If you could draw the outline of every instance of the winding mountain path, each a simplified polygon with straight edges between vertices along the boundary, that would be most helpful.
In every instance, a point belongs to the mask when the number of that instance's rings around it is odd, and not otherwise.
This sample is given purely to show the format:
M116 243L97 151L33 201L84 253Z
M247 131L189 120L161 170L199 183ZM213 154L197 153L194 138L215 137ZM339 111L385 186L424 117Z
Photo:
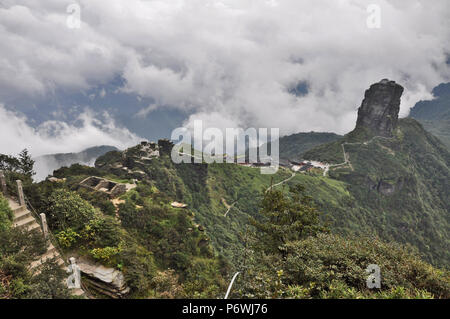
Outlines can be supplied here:
M290 180L295 177L296 173L297 172L293 172L291 176L288 178L280 182L270 186L266 189L266 193L267 192L274 187L281 185L284 183L289 181Z
M362 145L367 145L374 141L376 138L389 140L393 139L393 137L389 138L390 137L377 136L373 136L370 140L363 142L355 142L351 143L347 142L343 142L341 145L343 153L344 158L344 162L341 163L328 165L325 170L323 176L326 176L326 174L329 170L329 168L347 165L351 168L352 171L354 171L353 165L351 164L350 159L348 154L345 150L345 145L359 145L364 144ZM379 145L382 147L384 146Z

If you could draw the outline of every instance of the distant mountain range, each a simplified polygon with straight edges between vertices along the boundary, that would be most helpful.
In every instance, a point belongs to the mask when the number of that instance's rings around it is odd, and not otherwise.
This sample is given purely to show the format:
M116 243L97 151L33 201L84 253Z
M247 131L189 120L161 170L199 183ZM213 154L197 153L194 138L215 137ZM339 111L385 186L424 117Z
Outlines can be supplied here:
M425 129L439 138L443 142L450 147L450 82L445 84L441 84L433 89L433 94L436 98L430 101L419 101L411 110L410 117L416 119L423 125Z
M333 228L342 233L362 232L375 233L384 239L413 244L434 264L448 265L450 258L447 248L450 242L448 217L450 210L450 143L450 84L442 84L433 90L436 100L418 102L411 112L411 118L398 119L398 111L403 88L392 81L384 80L373 85L366 91L365 98L358 112L358 120L355 129L343 137L330 133L300 133L280 138L280 158L285 159L295 159L299 157L308 160L315 160L330 164L328 175L335 181L342 182L347 195L308 184L313 190L312 195L318 204L332 221ZM331 141L323 143L326 138Z
M34 206L47 211L45 200L52 192L71 189L105 214L120 220L114 227L108 225L104 234L109 250L123 240L123 254L119 248L119 258L132 258L133 262L123 262L123 269L126 280L131 283L153 277L149 269L173 269L182 281L196 280L192 287L199 286L197 278L208 276L216 280L218 270L232 264L238 270L247 268L245 251L251 228L248 218L261 219L261 202L269 190L276 189L286 193L290 187L302 185L333 234L343 237L342 244L334 246L334 241L326 242L317 254L320 261L333 267L327 274L343 272L352 283L357 265L363 272L368 263L379 264L380 256L385 255L393 266L384 266L383 274L401 265L409 269L416 264L405 262L389 248L381 252L368 246L368 255L363 255L352 249L383 241L405 244L414 249L422 258L436 266L448 269L450 264L450 220L450 151L438 138L426 131L420 123L412 118L398 119L399 106L403 88L393 81L383 80L369 87L359 109L355 129L344 136L328 133L301 133L281 138L280 143L281 156L288 159L300 157L324 165L310 170L297 170L296 167L309 164L284 165L273 175L261 174L259 169L245 165L214 163L174 163L170 156L173 144L164 139L155 144L145 142L120 152L107 146L95 148L76 154L61 154L44 157L44 162L51 159L58 165L67 165L71 161L87 161L110 149L114 150L97 158L94 167L74 166L57 170L53 173L56 178L67 178L63 184L48 180L36 185L39 191ZM89 191L79 183L90 176L103 177L114 183L137 183L138 187L134 188L111 203L111 197L99 189ZM289 265L289 269L298 269L305 263L322 277L314 283L328 280L316 263L309 263L312 245L296 249L297 253L307 253L304 257ZM408 277L415 283L419 278L432 285L424 271L408 270ZM284 213L288 205L284 204L273 209ZM84 246L74 246L73 250L83 254ZM350 260L350 266L345 268L340 260ZM134 286L147 292L147 286L139 284ZM430 265L428 271L443 275L441 270L433 271ZM136 271L143 274L137 280ZM301 204L310 202L305 197ZM351 252L351 258L345 257Z
M434 88L432 92L436 99L425 101L420 101L411 109L409 117L418 121L428 131L440 139L444 144L450 148L450 83L443 83ZM280 158L286 160L299 159L307 151L319 145L339 140L343 136L332 133L314 132L303 132L281 137L279 141L280 153Z
M58 169L64 166L68 167L73 164L77 163L90 166L93 166L97 158L111 151L119 150L113 146L107 146L103 145L89 148L77 153L68 153L50 154L41 156L34 158L35 162L35 168L36 174L35 179L39 181L45 179L47 176L52 174L54 170Z

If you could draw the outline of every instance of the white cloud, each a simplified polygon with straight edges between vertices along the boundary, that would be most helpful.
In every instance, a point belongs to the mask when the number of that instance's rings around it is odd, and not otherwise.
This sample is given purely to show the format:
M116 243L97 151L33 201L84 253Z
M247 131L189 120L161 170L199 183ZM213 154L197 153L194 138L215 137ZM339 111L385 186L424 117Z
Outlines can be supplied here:
M298 0L257 1L253 0L96 0L80 0L82 29L70 29L65 26L67 5L73 0L12 1L2 0L6 8L0 8L0 99L19 94L42 94L57 88L74 89L85 88L109 81L119 73L127 80L127 89L154 99L156 107L172 107L186 109L194 113L193 118L205 117L212 126L221 127L224 119L241 127L280 127L282 134L311 130L344 133L353 128L356 118L356 110L370 84L387 77L406 87L400 113L406 115L409 109L417 100L430 97L429 93L434 86L450 79L450 71L445 62L450 49L450 8L446 0L429 2L425 0L316 1ZM368 29L366 8L371 2L381 6L381 29ZM288 93L288 89L302 81L308 82L309 94L298 97Z
M88 110L81 114L77 120L76 125L70 125L64 122L54 121L48 121L43 123L36 128L29 125L26 118L18 114L7 110L0 104L0 146L1 153L8 154L16 154L24 148L28 148L33 157L48 154L71 152L78 152L90 147L100 145L108 145L115 146L120 149L123 149L139 142L140 138L124 128L117 127L113 120L106 114L102 114L101 119L97 118Z

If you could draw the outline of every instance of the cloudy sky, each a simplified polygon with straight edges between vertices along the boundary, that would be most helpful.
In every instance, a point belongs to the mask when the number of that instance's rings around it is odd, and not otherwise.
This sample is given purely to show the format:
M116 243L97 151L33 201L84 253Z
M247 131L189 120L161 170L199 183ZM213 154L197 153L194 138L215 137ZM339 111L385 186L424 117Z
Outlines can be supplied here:
M124 125L117 114L132 113L129 117L152 123L152 114L163 111L187 114L182 122L188 127L196 119L201 119L210 127L279 127L282 134L313 130L345 133L353 128L364 91L370 84L385 78L393 79L405 87L400 114L405 116L417 100L432 98L431 89L440 83L450 81L450 16L449 0L372 0L368 1L336 0L159 0L22 0L0 0L0 153L14 153L25 147L29 147L34 155L57 152L76 151L93 145L106 144L122 147L136 143L143 134L133 128L133 122ZM80 112L73 114L60 95L97 89L99 98L111 93L101 88L118 79L122 79L114 91L135 96L137 101L151 101L143 104L115 106L128 109L113 113L106 103L103 110L84 101ZM368 4L376 4L380 9L380 28L368 28ZM58 102L50 107L42 107L43 102L53 100L56 95ZM73 11L79 4L81 23L77 29L77 13ZM22 105L29 104L30 112Z

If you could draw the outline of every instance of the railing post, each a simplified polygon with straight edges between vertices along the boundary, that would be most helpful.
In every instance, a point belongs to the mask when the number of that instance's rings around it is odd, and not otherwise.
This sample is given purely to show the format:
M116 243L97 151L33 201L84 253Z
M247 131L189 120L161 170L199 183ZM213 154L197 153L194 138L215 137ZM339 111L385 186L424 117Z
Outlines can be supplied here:
M42 226L43 231L45 239L48 239L49 230L48 229L48 225L46 219L46 215L43 213L40 214L40 215Z
M0 190L3 194L5 196L7 195L7 191L6 180L3 170L0 170L0 185L1 189Z
M70 264L68 267L68 272L72 274L67 278L67 285L69 289L80 288L81 288L81 278L80 269L78 265L76 265L76 258L72 257L68 260L70 260Z
M19 201L19 205L21 206L25 206L25 203L23 190L22 181L20 180L18 180L16 181L17 185L18 195Z

